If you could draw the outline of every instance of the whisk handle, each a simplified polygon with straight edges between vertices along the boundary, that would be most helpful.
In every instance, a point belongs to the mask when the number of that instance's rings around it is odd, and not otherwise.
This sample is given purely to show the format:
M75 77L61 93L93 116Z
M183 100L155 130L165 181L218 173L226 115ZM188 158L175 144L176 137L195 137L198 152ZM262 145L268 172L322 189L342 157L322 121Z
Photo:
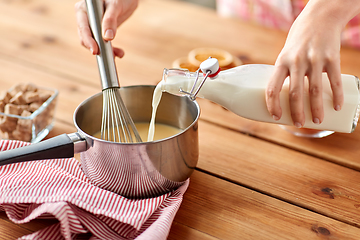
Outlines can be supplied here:
M102 31L101 22L103 17L104 7L102 0L86 0L86 3L90 27L92 31L93 36L97 43L100 51L100 54L96 56L101 80L102 90L114 87L119 87L119 83L115 64L113 50L110 41L104 41L102 35Z

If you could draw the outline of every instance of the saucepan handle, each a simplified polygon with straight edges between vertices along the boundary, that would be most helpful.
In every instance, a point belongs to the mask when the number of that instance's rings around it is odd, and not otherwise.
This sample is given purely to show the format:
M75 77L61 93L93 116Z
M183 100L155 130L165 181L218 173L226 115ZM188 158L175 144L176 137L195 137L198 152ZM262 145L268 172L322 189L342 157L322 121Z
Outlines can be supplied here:
M60 158L68 158L73 157L75 152L74 149L75 143L82 142L86 147L86 140L77 133L71 134L63 134L49 139L41 142L18 148L1 152L0 153L0 166L8 164L37 160L53 159Z

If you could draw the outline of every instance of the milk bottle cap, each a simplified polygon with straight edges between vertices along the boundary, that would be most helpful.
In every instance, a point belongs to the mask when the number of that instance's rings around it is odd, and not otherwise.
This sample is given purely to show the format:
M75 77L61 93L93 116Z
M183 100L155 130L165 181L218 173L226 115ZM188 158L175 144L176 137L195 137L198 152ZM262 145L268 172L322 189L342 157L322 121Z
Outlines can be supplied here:
M211 78L216 76L220 71L219 63L217 59L215 58L211 58L211 57L201 63L200 66L201 71L205 74L209 74L208 76Z

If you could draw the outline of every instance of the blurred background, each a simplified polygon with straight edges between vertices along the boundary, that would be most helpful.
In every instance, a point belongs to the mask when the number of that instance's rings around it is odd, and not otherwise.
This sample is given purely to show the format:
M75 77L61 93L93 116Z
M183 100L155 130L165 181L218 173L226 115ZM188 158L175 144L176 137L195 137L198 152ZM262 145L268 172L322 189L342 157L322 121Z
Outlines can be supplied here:
M182 1L189 2L200 5L214 9L216 9L216 0L179 0L177 1Z

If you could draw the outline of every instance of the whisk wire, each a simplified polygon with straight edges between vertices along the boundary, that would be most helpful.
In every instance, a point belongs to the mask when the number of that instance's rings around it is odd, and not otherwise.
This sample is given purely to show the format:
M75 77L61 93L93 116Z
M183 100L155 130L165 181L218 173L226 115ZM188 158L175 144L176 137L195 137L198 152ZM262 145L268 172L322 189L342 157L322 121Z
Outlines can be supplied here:
M108 111L108 103L109 102L105 101L105 92L103 92L103 107L102 116L101 133L101 139L106 139L107 130L106 128L109 116Z
M126 129L127 135L128 135L131 142L133 142L133 137L135 137L137 143L138 142L142 142L142 140L140 136L137 131L133 131L136 130L136 126L135 125L124 103L120 95L120 94L119 90L115 95L117 99L117 103L119 104L118 110L120 111L122 116L125 116L121 119L123 119L126 121L124 125Z
M120 93L118 90L115 95L117 101L118 106L117 110L119 115L122 116L121 120L124 120L122 127L123 127L123 133L126 133L125 138L129 138L129 142L133 142L133 135L134 135L137 142L141 142L142 141L140 137L137 132L133 130L136 129L135 125L131 118L129 113L120 95Z
M101 132L101 138L108 141L119 142L124 142L129 143L134 142L133 138L134 136L137 142L142 142L141 138L137 131L136 132L136 127L120 95L119 88L111 88L103 90L103 110Z
M110 110L109 114L111 119L111 124L107 126L111 126L109 128L112 134L110 140L116 142L117 140L117 135L116 135L119 129L118 128L118 121L116 115L117 114L114 114L115 109L115 105L113 104L116 104L114 100L113 94L112 93L113 89L108 89L110 90L106 90L109 103L110 103ZM118 137L120 137L119 135ZM118 141L120 141L119 139Z
M111 100L113 108L112 111L113 114L112 114L115 118L115 124L113 124L117 130L119 141L124 142L132 142L132 140L130 132L127 126L125 115L122 113L121 109L118 104L118 99L117 94L119 94L117 90L118 89L111 89L112 91L111 98L113 99ZM120 127L121 129L122 134L120 134ZM116 141L116 140L117 139L113 140Z

